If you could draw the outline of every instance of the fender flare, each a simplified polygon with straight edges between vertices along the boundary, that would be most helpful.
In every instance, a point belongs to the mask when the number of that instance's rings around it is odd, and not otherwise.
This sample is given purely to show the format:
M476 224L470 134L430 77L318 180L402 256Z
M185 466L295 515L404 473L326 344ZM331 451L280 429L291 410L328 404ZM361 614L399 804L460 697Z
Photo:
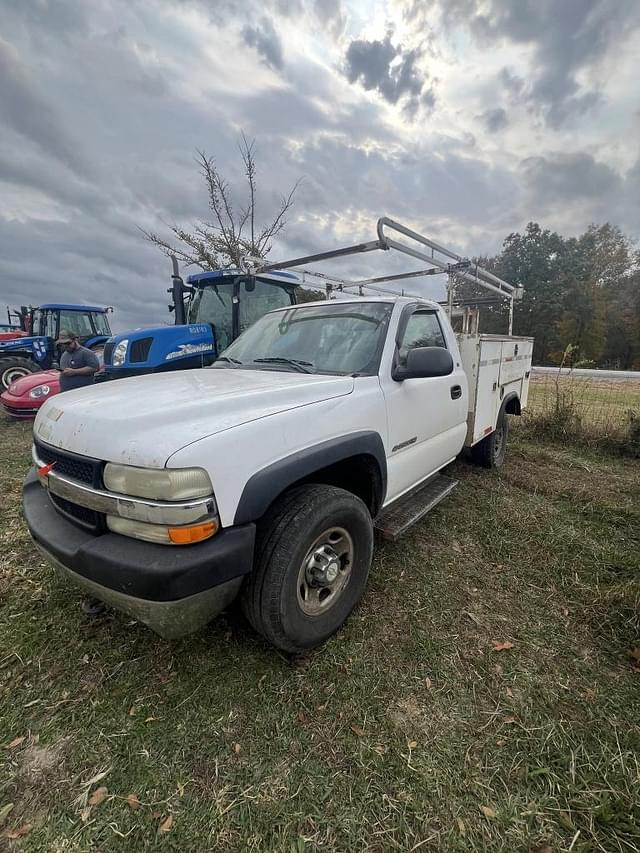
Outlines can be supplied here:
M287 456L258 471L249 478L245 485L236 509L234 526L255 521L261 517L276 498L294 484L309 477L319 470L356 456L372 456L380 469L381 483L381 506L386 493L387 477L386 456L383 443L379 433L372 431L360 431L354 433L325 441Z

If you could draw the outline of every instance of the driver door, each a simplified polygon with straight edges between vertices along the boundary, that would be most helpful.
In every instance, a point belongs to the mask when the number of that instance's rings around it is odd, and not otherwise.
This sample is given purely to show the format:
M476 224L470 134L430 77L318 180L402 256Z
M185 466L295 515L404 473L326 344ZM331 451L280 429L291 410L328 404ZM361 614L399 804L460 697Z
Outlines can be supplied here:
M409 317L400 319L405 331L401 333L396 357L402 360L410 349L417 347L437 346L450 349L455 367L451 375L439 377L415 378L396 381L389 375L380 378L388 412L388 446L387 450L388 480L387 500L393 500L433 474L456 457L462 448L466 434L468 399L467 382L453 333L449 341L439 319L437 310L418 306L408 306Z

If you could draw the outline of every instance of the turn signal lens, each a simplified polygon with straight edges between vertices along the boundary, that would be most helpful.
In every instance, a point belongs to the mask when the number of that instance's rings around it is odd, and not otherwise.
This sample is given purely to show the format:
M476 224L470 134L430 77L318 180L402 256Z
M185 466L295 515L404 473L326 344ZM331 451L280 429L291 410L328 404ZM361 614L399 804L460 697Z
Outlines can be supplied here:
M181 545L197 543L213 536L218 531L218 525L216 521L209 521L204 523L187 527L177 527L168 529L169 537L173 544Z

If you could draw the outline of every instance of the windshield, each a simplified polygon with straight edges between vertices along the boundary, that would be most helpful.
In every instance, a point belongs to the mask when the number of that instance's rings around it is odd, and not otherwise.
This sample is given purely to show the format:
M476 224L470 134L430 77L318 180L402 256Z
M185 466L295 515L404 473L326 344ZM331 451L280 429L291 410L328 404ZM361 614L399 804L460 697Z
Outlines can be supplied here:
M96 312L91 315L96 332L99 335L111 336L111 332L106 313Z
M296 369L302 366L310 372L343 375L373 375L377 373L388 321L393 307L392 303L366 303L336 302L329 305L307 306L265 315L254 324L223 353L221 366L241 365L253 368Z
M190 302L188 314L188 323L208 323L214 327L215 339L219 350L229 345L233 339L233 278L225 283L205 286L197 289Z
M278 308L284 307L292 303L290 291L279 285L271 282L259 279L241 281L239 297L239 333L243 332L255 322L267 313Z

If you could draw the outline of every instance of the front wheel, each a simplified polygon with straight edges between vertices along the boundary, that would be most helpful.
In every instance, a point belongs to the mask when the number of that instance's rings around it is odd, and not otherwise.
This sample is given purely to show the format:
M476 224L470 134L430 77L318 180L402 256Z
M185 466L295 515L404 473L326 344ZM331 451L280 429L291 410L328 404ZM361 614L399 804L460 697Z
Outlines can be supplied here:
M241 602L244 613L251 625L277 648L290 653L302 652L323 643L340 628L362 596L365 589L373 551L373 523L368 509L358 497L342 489L327 485L309 484L292 489L279 499L259 526L254 570L248 577L242 592Z
M3 391L8 389L11 383L30 374L42 370L34 362L27 358L15 356L16 357L2 358L0 361L0 385Z
M506 415L502 413L499 418L496 428L492 433L472 447L471 451L473 462L486 468L498 468L503 465L506 453L508 434L508 423Z

